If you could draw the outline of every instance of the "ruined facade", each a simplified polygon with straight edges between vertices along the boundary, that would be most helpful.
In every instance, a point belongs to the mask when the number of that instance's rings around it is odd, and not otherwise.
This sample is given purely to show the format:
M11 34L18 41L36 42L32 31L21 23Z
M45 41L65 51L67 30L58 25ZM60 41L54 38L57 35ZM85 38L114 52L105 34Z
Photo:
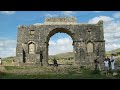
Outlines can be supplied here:
M89 65L93 62L95 58L99 57L99 60L102 61L104 57L105 53L105 44L103 26L103 21L99 21L98 23L94 24L81 24L76 22L76 18L46 18L44 23L28 26L19 26L18 29L17 41L16 54L16 59L18 63L23 64L31 63L32 64L38 64L38 65L42 62L43 65L48 65L48 51L49 41L50 37L59 32L62 32L67 34L70 35L73 41L74 56L75 64L80 65Z

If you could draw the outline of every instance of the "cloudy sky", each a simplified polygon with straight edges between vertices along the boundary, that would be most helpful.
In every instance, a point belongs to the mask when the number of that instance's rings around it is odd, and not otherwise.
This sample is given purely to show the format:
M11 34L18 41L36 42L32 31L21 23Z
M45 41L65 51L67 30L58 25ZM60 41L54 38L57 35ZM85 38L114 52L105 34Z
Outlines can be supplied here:
M48 17L58 17L69 16L69 17L73 16L77 18L77 22L80 23L96 23L100 20L103 20L104 22L104 34L106 42L105 47L106 47L106 51L109 51L115 49L120 48L120 11L0 11L0 57L16 56L16 49L17 31L17 26L22 25L32 25L38 23L43 23L45 18ZM49 50L49 54L53 55L54 54L62 53L71 51L73 50L72 41L71 37L68 35L64 33L58 33L56 34L50 38L49 45L50 43Z

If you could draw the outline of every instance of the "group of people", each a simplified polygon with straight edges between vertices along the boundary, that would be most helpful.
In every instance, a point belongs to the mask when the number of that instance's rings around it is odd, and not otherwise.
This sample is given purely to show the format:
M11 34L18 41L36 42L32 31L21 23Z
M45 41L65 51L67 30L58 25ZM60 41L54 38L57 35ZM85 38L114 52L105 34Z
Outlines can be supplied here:
M115 65L114 66L115 62L115 58L112 53L110 57L106 56L104 62L106 75L107 75L110 73L108 72L112 70L114 73Z
M114 72L115 67L114 63L115 65L115 58L113 54L112 53L110 57L106 56L104 60L104 65L105 75L108 75L110 71ZM95 66L95 70L97 70L101 71L101 69L98 59L96 59L94 60Z

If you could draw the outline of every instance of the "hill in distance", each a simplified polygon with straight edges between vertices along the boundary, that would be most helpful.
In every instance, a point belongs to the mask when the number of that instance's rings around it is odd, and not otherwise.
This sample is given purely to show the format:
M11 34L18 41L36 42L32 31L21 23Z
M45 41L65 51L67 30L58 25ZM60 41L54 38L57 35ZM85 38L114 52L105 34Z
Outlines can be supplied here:
M72 52L68 52L66 53L62 53L54 55L50 55L49 58L49 59L53 59L54 57L57 58L65 58L74 57L74 53ZM113 53L114 54L117 56L120 56L120 48L106 52L107 55L109 55ZM12 60L16 57L7 57L5 58L3 59L5 60Z
M49 57L50 59L57 58L65 58L74 57L74 53L72 52L68 52L66 53L62 53L54 55L50 55Z
M120 48L106 52L107 55L113 54L117 56L120 55Z

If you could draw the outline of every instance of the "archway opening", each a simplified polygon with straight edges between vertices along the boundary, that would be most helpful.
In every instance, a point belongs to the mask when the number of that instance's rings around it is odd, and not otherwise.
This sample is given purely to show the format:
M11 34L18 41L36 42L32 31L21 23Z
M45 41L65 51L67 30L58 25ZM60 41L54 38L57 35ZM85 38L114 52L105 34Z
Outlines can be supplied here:
M48 44L49 42L48 47L48 64L52 65L53 63L53 61L54 57L57 61L59 65L71 65L73 64L75 60L74 59L74 51L73 40L73 36L71 36L72 34L68 31L64 29L58 29L57 31L57 28L55 32L54 29L48 39ZM65 32L66 31L68 32Z

